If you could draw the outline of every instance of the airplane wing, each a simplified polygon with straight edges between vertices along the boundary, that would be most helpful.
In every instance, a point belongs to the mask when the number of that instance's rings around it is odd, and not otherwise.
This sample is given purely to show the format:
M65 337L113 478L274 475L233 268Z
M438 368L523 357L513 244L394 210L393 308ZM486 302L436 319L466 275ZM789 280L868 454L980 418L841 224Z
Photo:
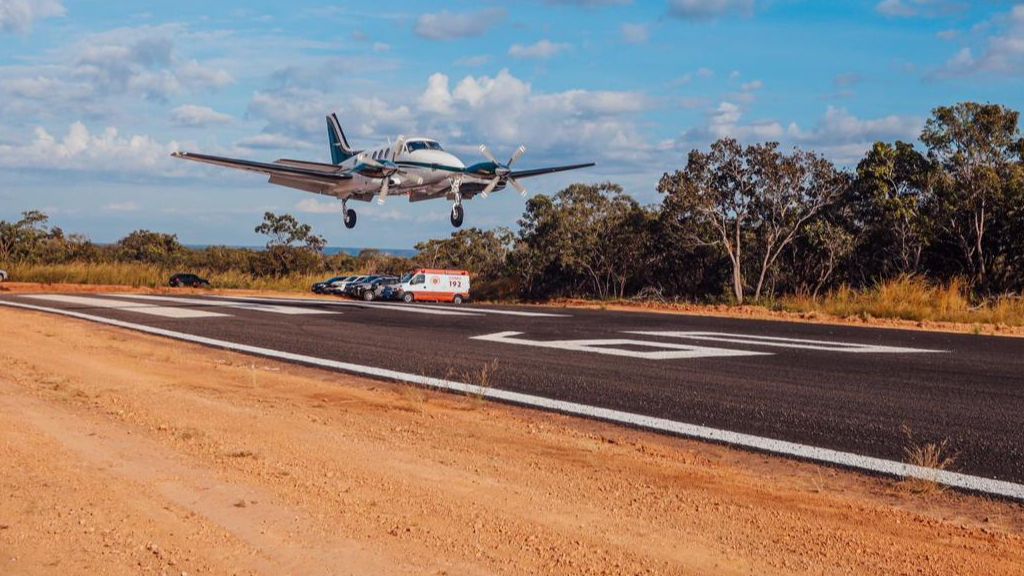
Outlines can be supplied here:
M186 152L176 152L171 155L176 158L269 175L270 183L314 193L328 195L342 198L347 196L346 189L352 180L352 175L334 165L284 159L271 163L267 163Z
M517 179L525 178L547 174L573 170L595 166L595 163L584 163L582 164L578 164L545 168L517 171L513 171L509 174L512 178Z

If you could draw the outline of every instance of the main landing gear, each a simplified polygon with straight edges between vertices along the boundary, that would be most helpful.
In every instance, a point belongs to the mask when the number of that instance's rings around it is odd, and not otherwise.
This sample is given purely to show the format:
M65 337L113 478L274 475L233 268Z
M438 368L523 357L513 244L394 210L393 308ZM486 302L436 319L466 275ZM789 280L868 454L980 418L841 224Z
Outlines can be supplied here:
M456 228L461 227L464 217L464 210L460 202L453 205L450 215L450 220L452 225Z
M343 206L344 224L346 228L351 229L355 227L357 220L357 215L354 209L347 208L347 203L343 200Z

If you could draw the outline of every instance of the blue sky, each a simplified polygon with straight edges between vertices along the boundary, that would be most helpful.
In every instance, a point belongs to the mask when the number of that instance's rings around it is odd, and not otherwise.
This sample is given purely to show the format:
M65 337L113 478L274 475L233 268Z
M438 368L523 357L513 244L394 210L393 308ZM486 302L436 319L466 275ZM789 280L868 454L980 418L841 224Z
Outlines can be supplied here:
M61 227L107 243L139 227L174 233L185 243L259 244L253 230L265 210L291 212L310 223L334 245L401 248L451 232L444 201L410 204L393 197L385 206L357 203L359 227L348 231L341 225L340 202L270 185L259 176L175 161L168 154L177 149L264 160L286 157L328 161L324 115L336 110L354 146L371 146L401 134L430 135L471 163L481 142L503 157L523 143L530 150L518 166L525 168L569 162L597 161L596 169L528 181L531 193L553 193L572 181L616 181L644 203L658 202L655 186L661 173L681 167L687 151L728 135L747 142L770 140L817 150L848 166L875 140L915 139L932 107L970 99L1024 109L1024 4L995 0L890 0L819 2L791 0L543 0L496 3L391 1L384 5L307 2L159 2L40 0L0 0L0 219L15 219L23 210L42 209ZM467 204L466 226L515 226L524 205L518 194L504 192Z

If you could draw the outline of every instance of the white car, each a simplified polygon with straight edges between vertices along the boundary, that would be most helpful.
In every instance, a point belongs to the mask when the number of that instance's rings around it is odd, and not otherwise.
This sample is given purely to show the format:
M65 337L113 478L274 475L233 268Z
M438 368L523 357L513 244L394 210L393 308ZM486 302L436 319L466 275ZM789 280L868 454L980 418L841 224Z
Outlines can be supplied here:
M7 281L9 277L7 272L4 270L0 269L0 282L2 282Z

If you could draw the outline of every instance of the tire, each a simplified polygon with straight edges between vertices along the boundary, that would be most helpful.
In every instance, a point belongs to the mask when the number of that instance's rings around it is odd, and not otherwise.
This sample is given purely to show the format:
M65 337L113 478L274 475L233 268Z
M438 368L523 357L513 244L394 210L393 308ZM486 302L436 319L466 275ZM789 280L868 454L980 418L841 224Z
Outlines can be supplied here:
M464 301L462 296L458 294L454 296L453 301L454 304L459 305L463 304L463 300Z
M455 228L459 228L462 224L464 219L464 210L461 204L454 204L451 211L450 215L450 219L451 223Z
M402 297L403 302L408 303L412 303L415 299L414 295L410 292L406 292Z
M375 297L374 292L371 290L365 290L362 294L362 299L365 301L370 302L368 301L373 301Z
M346 228L351 229L355 227L357 221L357 217L356 213L354 209L346 209L344 216L344 224Z

